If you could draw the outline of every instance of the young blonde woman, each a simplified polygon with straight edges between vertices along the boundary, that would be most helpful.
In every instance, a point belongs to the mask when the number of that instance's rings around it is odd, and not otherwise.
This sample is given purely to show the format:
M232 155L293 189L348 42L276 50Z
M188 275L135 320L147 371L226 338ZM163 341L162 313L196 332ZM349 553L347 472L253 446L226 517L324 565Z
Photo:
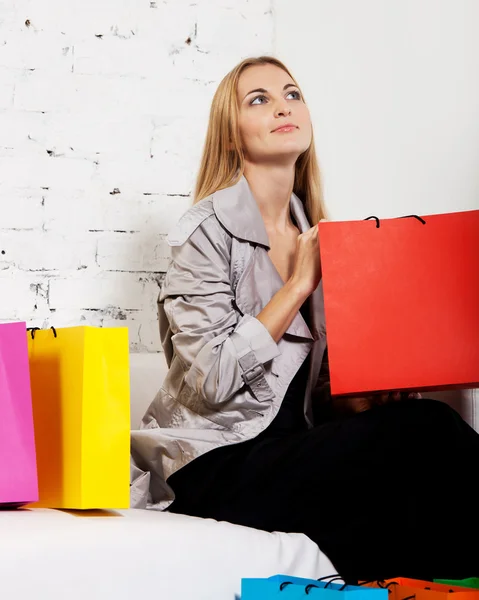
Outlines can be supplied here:
M144 417L141 429L132 433L132 456L136 465L133 504L226 521L262 529L303 532L316 542L347 581L403 576L427 579L470 577L479 572L476 556L468 550L468 542L477 540L476 498L472 489L479 460L479 436L447 405L417 396L404 399L397 393L368 398L331 398L328 392L328 370L317 222L325 217L309 112L297 84L286 67L273 57L244 60L223 79L214 97L194 203L168 237L173 255L159 299L160 334L170 372Z

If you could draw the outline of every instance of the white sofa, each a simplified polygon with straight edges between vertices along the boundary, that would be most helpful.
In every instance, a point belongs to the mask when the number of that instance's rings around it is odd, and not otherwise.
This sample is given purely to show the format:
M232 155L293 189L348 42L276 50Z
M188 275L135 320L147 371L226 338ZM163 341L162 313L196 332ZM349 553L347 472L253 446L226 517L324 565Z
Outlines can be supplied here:
M332 565L312 541L302 534L268 533L230 524L161 512L140 510L96 511L68 511L37 509L0 512L0 589L4 598L47 600L85 600L123 600L143 597L173 600L234 600L239 598L241 577L266 577L279 573L315 578L335 572ZM132 427L137 427L147 406L155 394L165 374L166 366L161 355L131 355ZM477 429L479 403L476 391L462 394L451 393L445 396Z

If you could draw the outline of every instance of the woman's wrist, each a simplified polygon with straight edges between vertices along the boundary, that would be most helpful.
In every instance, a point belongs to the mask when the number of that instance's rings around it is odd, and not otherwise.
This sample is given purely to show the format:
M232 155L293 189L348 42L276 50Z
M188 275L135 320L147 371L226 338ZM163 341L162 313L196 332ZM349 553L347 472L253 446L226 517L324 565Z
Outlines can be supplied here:
M288 292L292 297L296 299L298 303L302 304L309 296L311 294L311 290L309 290L308 286L293 276L286 282L284 287L287 288Z
M300 308L307 298L309 293L306 287L293 278L290 278L261 311L256 317L268 330L271 336L277 344L278 343L298 312Z

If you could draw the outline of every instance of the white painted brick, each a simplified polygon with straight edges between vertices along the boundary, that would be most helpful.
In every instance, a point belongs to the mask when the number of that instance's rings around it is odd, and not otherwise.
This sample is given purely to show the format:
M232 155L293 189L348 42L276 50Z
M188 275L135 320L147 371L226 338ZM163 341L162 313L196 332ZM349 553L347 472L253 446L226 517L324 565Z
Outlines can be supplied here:
M113 273L105 272L97 273L93 276L85 271L82 275L60 278L51 278L50 283L50 307L55 309L103 309L108 306L114 306L122 309L155 310L158 286L153 276L146 276L128 273Z
M104 34L115 33L119 35L132 35L131 31L136 32L139 13L146 10L148 2L133 0L124 0L120 2L113 0L85 0L81 2L65 2L61 0L48 0L48 2L40 3L36 0L18 0L18 4L22 7L23 14L28 15L34 30L49 32L55 32L60 31L76 40L81 39L90 34Z
M73 221L76 228L83 230L136 230L137 222L131 203L134 199L127 201L124 194L112 195L105 189L100 190L91 186L83 190L70 190L68 196L61 190L50 190L46 192L44 225L46 230L63 230L69 227Z
M158 321L156 317L155 319L144 320L140 321L136 336L138 338L137 347L132 348L138 352L142 352L146 351L151 352L155 352L162 351L162 349L159 332Z
M10 188L5 188L5 186L0 186L0 247L2 244L3 235L1 230L16 229L41 229L44 219L44 208L43 204L46 192L38 189Z
M162 196L152 197L151 202L151 211L148 216L145 227L163 234L168 234L172 228L176 225L178 221L185 211L192 206L192 196L183 197L174 195L172 196ZM153 208L157 213L153 212Z
M149 236L142 233L133 234L113 233L106 233L98 239L98 249L97 262L100 269L111 271L140 271L163 272L167 269L170 252L164 236L156 234Z
M171 0L167 2L159 0L153 4L157 7L138 12L138 34L152 40L161 40L161 46L157 44L153 47L171 56L187 46L186 41L190 36L193 46L196 29L198 9L198 4L189 0ZM216 2L210 0L210 4L216 4Z
M5 109L11 110L13 106L14 101L15 89L15 85L16 81L15 76L11 69L4 68L0 68L0 110ZM0 47L0 53L1 51L1 45Z
M15 21L16 13L16 6L14 0L0 0L0 14L1 18L0 23L0 35L1 37L3 32L10 31Z
M122 156L115 156L103 154L99 156L99 165L92 180L94 184L107 189L118 188L129 193L135 192L140 193L189 194L192 190L196 174L192 172L192 166L187 164L182 158L171 154L153 156L153 158L146 158L133 154L130 158Z
M271 52L271 41L273 33L273 23L268 9L264 10L264 5L258 10L244 5L237 10L219 5L215 6L206 2L201 2L198 8L198 31L196 43L203 51L208 51L215 47L222 48L228 52L238 51L247 56ZM233 68L234 64L229 67Z
M29 155L25 152L19 152L7 157L0 157L0 170L2 174L2 183L8 187L21 187L27 185L34 188L55 187L63 189L69 189L73 181L79 187L87 186L92 179L97 166L90 160L60 157L51 157L46 153Z
M214 82L215 86L244 56L242 52L230 52L223 48L219 48L213 47L206 52L199 50L196 44L174 56L174 65L178 72L184 73L187 78L194 79L205 82Z
M9 108L13 107L14 95L14 91L15 89L14 84L5 83L5 84L0 81L0 109Z
M74 234L67 229L63 233L38 231L16 231L9 230L0 232L1 247L5 254L0 256L0 269L2 265L28 271L59 271L76 270L81 268L95 265L96 240L94 236Z
M136 352L157 352L160 348L156 310L157 274L167 268L169 249L164 238L189 206L199 164L212 97L221 78L243 57L273 50L273 19L270 0L84 0L80 3L61 0L0 0L0 247L6 254L0 254L0 320L23 320L40 327L86 324L129 327L131 349Z
M63 191L51 190L45 192L44 223L45 229L62 230L68 229L73 221L77 229L107 231L133 231L156 235L167 234L192 203L190 197L158 195L146 196L142 194L129 194L122 191L118 194L112 194L106 189L95 189L91 188L86 190L72 190L67 197Z
M1 135L0 144L1 146L14 148L18 150L30 152L29 148L35 144L27 137L30 135L35 136L36 131L47 128L48 118L45 114L30 112L4 109L0 111L0 127ZM13 102L13 94L12 96L12 104Z
M122 39L117 36L110 36L100 39L93 36L75 45L74 71L78 74L84 74L114 76L129 76L146 78L150 76L156 77L160 75L167 77L173 66L171 58L167 53L155 52L155 45L151 39L142 39L137 36L133 36L128 39Z
M157 192L161 191L161 173L158 169L158 166L154 160L134 153L129 157L104 154L99 158L100 162L94 180L94 184L109 189L117 188L129 192Z
M76 80L71 76L67 77L59 74L45 73L41 71L23 71L16 81L14 106L16 110L41 111L45 112L56 110L64 110L71 105L75 96L75 90Z
M0 312L2 320L28 320L34 313L38 290L36 285L47 285L46 280L39 275L32 273L22 273L12 269L3 269L0 265Z
M205 137L207 128L207 114L202 120L196 116L189 114L182 117L165 119L161 117L154 117L154 129L151 141L151 153L155 159L160 159L162 163L169 166L169 160L173 161L190 171L195 171L199 163L203 147L203 141Z
M215 88L203 82L192 79L194 72L190 73L190 78L182 78L180 72L173 76L170 72L164 75L154 72L150 78L95 75L85 75L74 73L66 77L34 71L22 73L15 87L14 106L17 110L86 112L101 114L106 118L116 118L131 114L160 114L166 116L185 116L192 112L208 110Z
M73 48L61 34L57 34L40 32L36 33L26 28L21 33L11 34L4 40L4 44L0 48L0 66L18 69L40 69L65 74L71 73L73 66Z
M145 156L149 155L150 143L154 128L154 122L152 116L134 114L126 115L121 118L96 112L53 112L46 114L24 111L0 111L0 129L6 146L13 144L17 147L21 145L23 149L37 147L39 152L44 152L48 149L54 150L56 154L63 154L73 157L88 157L96 159L98 154L104 152L129 155L133 152L142 152Z
M128 328L130 345L131 350L135 352L157 352L161 350L160 338L158 328L158 322L156 318L149 318L142 316L142 312L134 313L129 312L126 316L125 320L110 319L103 317L101 325L104 327L113 327L124 326Z
M255 0L255 2L248 2L248 0L239 2L236 0L220 0L214 3L199 3L200 8L204 8L213 12L214 8L219 6L224 9L231 10L241 14L251 20L251 24L255 23L253 20L256 15L272 11L273 7L273 0ZM218 18L217 14L215 18Z

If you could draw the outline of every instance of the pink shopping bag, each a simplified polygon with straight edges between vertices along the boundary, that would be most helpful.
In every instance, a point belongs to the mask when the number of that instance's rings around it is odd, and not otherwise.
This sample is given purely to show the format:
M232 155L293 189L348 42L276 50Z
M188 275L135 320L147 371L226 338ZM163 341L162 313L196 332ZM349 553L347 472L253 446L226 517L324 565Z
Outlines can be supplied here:
M16 323L0 324L0 507L17 506L38 500L38 486L31 392L26 330L26 324L22 322Z

